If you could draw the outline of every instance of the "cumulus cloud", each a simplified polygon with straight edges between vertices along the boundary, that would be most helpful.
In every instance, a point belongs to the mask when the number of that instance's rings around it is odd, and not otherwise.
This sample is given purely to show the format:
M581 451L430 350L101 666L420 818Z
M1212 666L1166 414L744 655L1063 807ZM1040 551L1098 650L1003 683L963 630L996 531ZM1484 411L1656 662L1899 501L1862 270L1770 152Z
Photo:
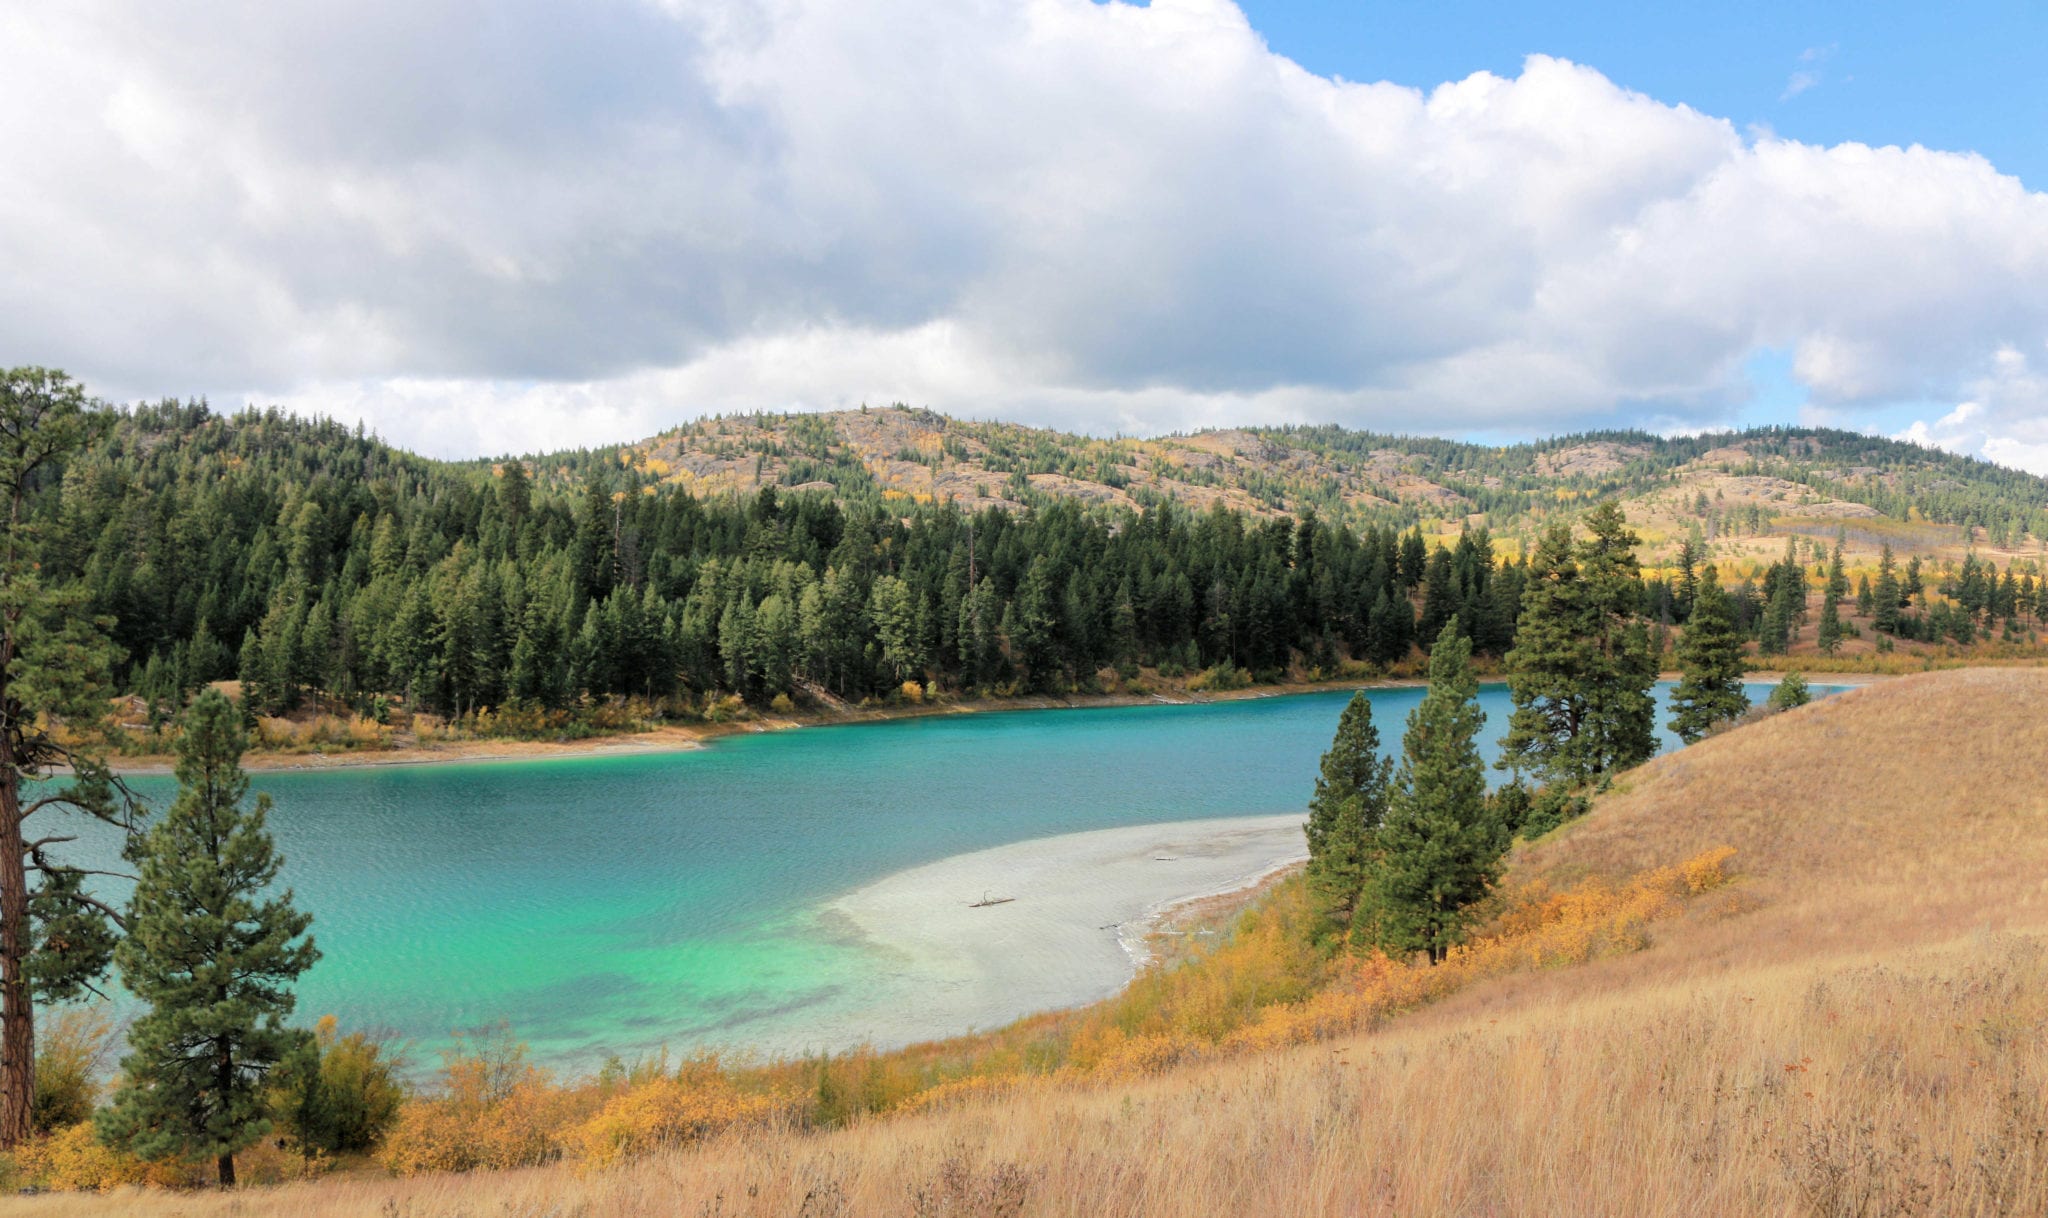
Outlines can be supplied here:
M0 11L0 141L35 172L0 178L0 322L13 356L66 366L112 397L203 393L364 418L392 438L450 455L620 440L708 412L905 400L963 414L1132 433L1227 422L1330 421L1398 430L1523 432L1644 420L1681 428L1727 420L1748 394L1743 364L1759 348L1785 349L1816 402L1849 416L1872 402L1966 396L1999 350L2035 350L2048 334L2048 200L1971 154L1784 141L1619 88L1592 68L1538 55L1513 79L1483 73L1426 90L1323 79L1274 54L1226 0L963 0L940 6L901 0L600 0L588 5L372 0L330 11L250 2L187 7L81 0Z
M2022 351L2008 346L1997 351L1987 373L1970 384L1971 397L1934 422L1915 421L1895 438L1970 455L2048 477L2048 371L2039 367ZM2048 347L2035 354L2048 356Z

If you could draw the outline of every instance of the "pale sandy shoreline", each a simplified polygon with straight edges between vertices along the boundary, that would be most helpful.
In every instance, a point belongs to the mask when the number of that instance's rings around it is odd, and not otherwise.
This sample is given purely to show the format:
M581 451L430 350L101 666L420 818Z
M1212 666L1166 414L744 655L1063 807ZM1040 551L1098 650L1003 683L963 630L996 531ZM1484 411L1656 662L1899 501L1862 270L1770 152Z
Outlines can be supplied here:
M1405 677L1372 681L1254 686L1239 690L1191 692L1180 690L1143 694L1108 694L935 700L915 705L892 705L821 712L754 716L725 723L676 725L568 741L504 740L445 741L429 745L325 752L277 752L252 749L242 761L250 772L285 772L374 767L541 761L696 750L721 737L823 726L879 724L937 716L1170 705L1196 705L1320 693L1414 687L1426 683ZM159 776L173 773L174 759L164 755L129 755L109 759L114 771L125 776Z
M899 872L827 903L824 918L857 934L878 960L873 992L806 1016L802 1049L868 1044L886 1047L992 1029L1037 1012L1078 1006L1110 996L1127 984L1145 959L1145 935L1160 917L1179 904L1245 888L1305 858L1302 813L1150 824L1042 838L965 854ZM975 908L985 896L1009 901Z
M877 724L931 716L1166 705L1194 705L1313 694L1329 694L1422 687L1424 679L1402 678L1254 686L1238 690L1193 692L1177 690L1146 694L1111 694L946 700L911 706L885 706L835 713L763 716L722 724L677 725L571 741L488 740L444 742L426 746L297 753L251 750L242 762L250 772L286 772L378 767L544 761L696 750L723 736L825 726ZM114 771L127 777L163 776L174 772L172 757L137 755L109 759ZM1807 673L1808 682L1818 686L1855 686L1895 679L1889 674ZM1767 682L1781 679L1783 672L1760 670L1746 675L1746 680ZM1500 683L1502 677L1487 673L1481 683ZM1677 673L1664 673L1659 680L1676 680Z

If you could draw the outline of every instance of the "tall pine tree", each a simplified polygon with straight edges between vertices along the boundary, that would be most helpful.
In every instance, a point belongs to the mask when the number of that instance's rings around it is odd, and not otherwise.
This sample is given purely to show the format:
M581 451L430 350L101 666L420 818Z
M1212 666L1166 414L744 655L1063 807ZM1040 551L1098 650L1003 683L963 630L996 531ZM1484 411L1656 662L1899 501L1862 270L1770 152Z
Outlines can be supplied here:
M43 528L31 521L31 500L59 478L64 462L107 431L112 414L88 401L79 384L52 370L26 367L0 370L0 589L0 1147L13 1147L32 1133L35 1086L35 1004L76 997L104 974L113 945L111 911L83 887L83 872L58 861L55 853L68 834L29 839L25 826L38 812L66 808L132 828L134 805L100 759L76 744L81 729L104 719L112 647L107 636L108 622L90 613L84 587L50 576ZM24 787L25 782L53 777L62 768L75 776L65 787ZM74 730L60 737L59 721Z
M1655 752L1653 688L1657 673L1657 656L1639 612L1643 587L1633 550L1638 541L1616 504L1609 501L1586 514L1587 539L1574 546L1567 524L1555 523L1544 534L1531 559L1514 649L1505 657L1513 708L1500 766L1573 787L1643 761Z
M181 789L169 810L135 851L140 873L132 900L129 934L114 951L126 986L149 1007L131 1028L120 1088L98 1119L99 1136L146 1160L203 1155L215 1158L222 1187L235 1183L234 1155L270 1131L263 1096L269 1071L310 1044L310 1033L283 1025L296 1004L290 986L319 956L307 931L312 917L293 908L291 891L266 898L282 863L264 826L270 800L259 794L252 809L241 806L249 781L239 765L246 743L235 709L221 693L208 689L187 710L176 773Z
M1341 938L1348 933L1373 855L1376 834L1386 815L1393 760L1380 757L1380 744L1368 697L1359 691L1343 711L1330 749L1323 756L1305 828L1310 855L1306 882L1319 917L1318 935Z
M1741 685L1744 668L1741 639L1735 630L1729 598L1720 588L1717 569L1709 563L1701 574L1693 614L1675 650L1683 677L1673 692L1671 729L1687 743L1695 742L1717 723L1737 719L1749 709L1749 701Z
M1822 612L1818 629L1817 645L1824 654L1832 656L1841 644L1844 632L1840 616L1840 603L1849 590L1844 561L1844 533L1839 528L1826 574Z
M1425 951L1434 964L1462 938L1472 907L1495 881L1510 835L1489 802L1477 738L1484 722L1469 664L1470 642L1459 637L1456 620L1447 624L1431 651L1429 692L1409 718L1403 741L1403 757L1385 820L1377 836L1378 858L1371 875L1371 939L1389 952Z

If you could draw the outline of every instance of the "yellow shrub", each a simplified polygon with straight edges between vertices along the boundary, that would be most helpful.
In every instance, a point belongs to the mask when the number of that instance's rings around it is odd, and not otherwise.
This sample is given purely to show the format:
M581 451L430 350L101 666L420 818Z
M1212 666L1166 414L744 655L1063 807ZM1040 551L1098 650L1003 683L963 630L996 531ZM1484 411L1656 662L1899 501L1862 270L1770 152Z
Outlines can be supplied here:
M1181 1064L1198 1060L1209 1053L1210 1043L1184 1032L1178 1032L1125 1037L1111 1028L1105 1042L1094 1056L1087 1071L1107 1079L1130 1079L1161 1072Z
M1380 954L1342 961L1330 983L1302 1001L1278 1003L1261 1008L1248 1026L1228 1034L1223 1043L1231 1050L1252 1050L1317 1040L1365 1028L1387 1016L1433 1001L1480 980L1523 969L1556 967L1639 950L1649 944L1647 924L1676 915L1685 896L1719 887L1729 880L1724 866L1736 851L1721 846L1677 865L1648 871L1617 887L1597 879L1557 894L1536 883L1510 895L1491 925L1492 933L1452 949L1443 963L1435 967L1392 961Z
M1497 894L1484 932L1434 966L1375 954L1328 956L1311 942L1307 887L1297 876L1241 917L1234 933L1183 964L1149 966L1118 996L1089 1008L1034 1017L993 1033L884 1053L865 1050L829 1057L733 1068L710 1057L691 1059L671 1074L665 1060L568 1087L557 1086L504 1036L469 1043L448 1058L437 1093L406 1103L378 1158L395 1173L513 1167L569 1157L591 1168L776 1120L827 1127L886 1112L931 1110L968 1098L1027 1088L1148 1076L1188 1062L1343 1036L1501 973L1579 963L1646 947L1651 923L1678 915L1689 896L1724 886L1734 850L1724 847L1616 883L1598 879L1558 892L1538 883Z
M588 1167L604 1167L655 1149L685 1145L736 1126L761 1124L774 1115L780 1107L771 1096L740 1093L726 1079L694 1084L663 1077L616 1095L595 1115L568 1133L565 1140L569 1151Z
M502 1028L459 1040L456 1049L445 1056L437 1094L405 1103L378 1153L378 1160L397 1174L534 1166L560 1156L562 1132L589 1115L599 1098L593 1088L565 1089L554 1085L548 1073L526 1062L526 1047Z
M1023 1089L1042 1084L1041 1076L987 1075L974 1075L940 1083L920 1093L903 1105L901 1110L907 1112L924 1112L946 1108L958 1103L1014 1094Z
M23 1177L51 1190L105 1192L121 1186L149 1183L174 1186L190 1182L192 1171L181 1164L153 1165L100 1144L90 1122L78 1123L22 1145L15 1153L15 1162Z
M1703 853L1681 865L1688 889L1691 893L1699 893L1723 886L1729 878L1725 871L1725 863L1737 853L1734 847L1723 846Z
M415 1100L405 1104L377 1156L382 1165L400 1175L434 1171L460 1171L537 1166L559 1157L561 1132L588 1113L589 1104L583 1093L551 1086L537 1070L534 1077L520 1082L502 1099L482 1105L454 1096Z
M707 699L703 715L706 721L714 723L722 723L742 716L745 712L745 704L742 698L734 694L728 694Z

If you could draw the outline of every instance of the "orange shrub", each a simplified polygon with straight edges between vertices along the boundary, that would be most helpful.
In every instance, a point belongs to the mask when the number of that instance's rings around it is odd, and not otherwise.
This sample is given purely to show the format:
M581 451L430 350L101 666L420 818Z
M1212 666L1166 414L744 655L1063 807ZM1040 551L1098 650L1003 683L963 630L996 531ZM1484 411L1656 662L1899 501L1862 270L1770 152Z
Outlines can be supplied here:
M1265 1006L1250 1025L1226 1038L1226 1048L1249 1050L1322 1039L1366 1028L1390 1015L1445 996L1475 982L1521 969L1557 967L1639 950L1648 945L1647 924L1677 915L1685 897L1726 885L1726 865L1736 852L1724 845L1676 865L1647 871L1618 887L1596 879L1557 894L1538 882L1508 895L1488 934L1452 949L1444 963L1434 967L1392 961L1381 955L1344 961L1333 983L1303 1001Z
M82 1122L22 1144L12 1155L20 1179L50 1190L104 1192L127 1185L150 1184L172 1187L200 1183L200 1175L189 1165L178 1163L151 1164L99 1143L91 1122Z
M503 1028L477 1036L460 1038L456 1048L445 1055L437 1093L405 1103L376 1157L389 1169L400 1174L534 1166L559 1157L563 1131L587 1117L596 1106L597 1094L592 1088L566 1089L553 1085L550 1074L526 1061L527 1046L514 1042Z
M466 1043L448 1057L436 1093L406 1103L378 1158L397 1173L534 1165L565 1157L598 1168L658 1149L695 1143L732 1129L784 1121L794 1126L834 1126L888 1111L929 1111L964 1099L1040 1086L1123 1080L1160 1073L1185 1063L1345 1035L1498 974L1579 963L1647 946L1649 924L1681 913L1688 897L1725 885L1733 849L1722 847L1617 884L1595 879L1561 892L1536 883L1497 894L1484 932L1436 966L1379 955L1327 957L1310 943L1307 893L1299 878L1280 885L1220 943L1182 965L1148 967L1117 997L1077 1011L1033 1017L993 1033L884 1053L862 1050L844 1055L735 1068L708 1057L689 1059L671 1074L664 1060L563 1088L525 1060L525 1050L501 1033Z
M685 1145L734 1127L763 1124L787 1107L772 1096L742 1093L725 1077L696 1083L665 1077L629 1089L607 1101L599 1112L569 1132L564 1139L567 1151L590 1168L611 1166L625 1158L661 1148Z

